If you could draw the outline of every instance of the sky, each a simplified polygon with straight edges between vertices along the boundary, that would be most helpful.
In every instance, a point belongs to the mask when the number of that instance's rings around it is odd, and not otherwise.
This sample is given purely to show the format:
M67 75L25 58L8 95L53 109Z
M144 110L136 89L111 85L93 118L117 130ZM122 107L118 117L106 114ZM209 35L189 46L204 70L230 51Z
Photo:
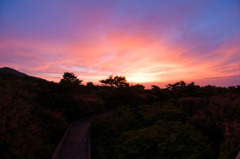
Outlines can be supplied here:
M92 82L99 85L99 80L104 79L111 75L121 75L126 77L127 81L134 84L139 83L149 86L155 84L161 87L167 83L173 83L182 80L202 85L231 86L240 85L240 0L113 0L20 0L0 0L0 67L10 67L25 73L52 81L59 82L64 72L73 72L84 82Z

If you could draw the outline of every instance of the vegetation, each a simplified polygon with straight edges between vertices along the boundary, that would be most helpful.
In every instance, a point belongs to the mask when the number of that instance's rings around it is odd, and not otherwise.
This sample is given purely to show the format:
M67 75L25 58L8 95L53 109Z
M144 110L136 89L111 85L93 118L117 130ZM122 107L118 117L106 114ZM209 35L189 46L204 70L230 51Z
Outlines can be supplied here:
M187 158L192 159L210 158L223 159L233 158L234 153L239 150L235 149L240 144L240 86L225 88L210 86L200 87L193 83L187 84L182 81L173 84L169 84L166 89L161 89L154 85L151 90L137 89L141 86L132 86L128 90L134 89L134 93L141 95L141 103L137 104L133 103L129 104L136 107L120 107L110 116L97 119L92 123L91 131L92 135L92 159L107 159L113 158L126 159L130 158L137 159L152 158L150 159L161 158L172 159L176 158L183 159Z
M67 127L74 121L79 120L96 113L100 113L107 109L116 109L111 115L99 118L93 121L91 129L91 142L92 158L101 159L110 159L114 158L118 159L132 158L140 159L149 158L153 159L158 158L165 158L169 159L178 158L190 159L207 158L226 159L231 157L240 142L240 86L225 88L210 86L201 87L192 83L187 84L183 81L177 82L173 84L168 84L166 88L162 89L157 86L152 86L152 89L146 89L140 84L130 86L125 77L121 76L110 76L106 79L100 80L103 86L96 86L90 81L84 86L74 73L65 72L59 83L50 82L42 79L29 76L8 68L0 71L0 158L6 159L19 158L17 159L50 158Z
M0 150L0 158L7 159L17 158L19 159L50 158L69 124L74 121L79 120L91 114L103 111L103 100L94 93L80 85L80 80L75 78L74 74L68 73L64 73L63 78L60 83L55 83L42 80L25 75L23 76L19 76L15 74L3 72L0 71Z
M125 77L123 76L114 76L113 78L113 75L110 75L107 79L103 80L100 80L100 82L106 85L118 87L128 87L129 85L127 82Z

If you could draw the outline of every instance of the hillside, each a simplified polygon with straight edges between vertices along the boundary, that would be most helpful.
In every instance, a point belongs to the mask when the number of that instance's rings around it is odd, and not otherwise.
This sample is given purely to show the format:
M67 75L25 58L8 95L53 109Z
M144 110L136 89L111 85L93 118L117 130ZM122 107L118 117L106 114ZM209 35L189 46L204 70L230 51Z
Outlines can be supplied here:
M0 68L0 72L5 73L11 75L22 77L29 76L27 74L23 73L11 68L7 67L2 67L4 68Z

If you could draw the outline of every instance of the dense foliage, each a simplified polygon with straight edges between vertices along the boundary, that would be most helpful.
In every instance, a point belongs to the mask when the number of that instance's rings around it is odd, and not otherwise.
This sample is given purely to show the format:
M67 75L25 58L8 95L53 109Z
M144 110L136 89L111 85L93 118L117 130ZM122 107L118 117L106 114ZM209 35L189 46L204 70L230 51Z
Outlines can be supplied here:
M148 158L155 159L159 158L170 159L198 159L207 158L224 159L233 158L234 154L239 151L238 147L240 142L240 87L235 87L223 88L211 86L202 87L197 86L193 83L187 84L182 81L173 84L169 84L166 89L161 89L154 85L151 90L144 90L141 92L142 98L148 98L152 103L130 108L128 107L120 107L111 115L107 117L97 119L92 124L91 130L92 140L92 159L110 159L114 158L125 159L143 159ZM149 94L153 96L151 98Z
M80 84L79 80L72 80L63 76L63 79L60 84L46 81L41 79L35 78L28 76L18 76L11 74L0 72L0 159L11 159L15 158L22 159L32 159L36 158L43 159L50 158L69 124L74 121L79 120L93 113L99 112L103 110L103 101L96 95L90 91L85 91Z

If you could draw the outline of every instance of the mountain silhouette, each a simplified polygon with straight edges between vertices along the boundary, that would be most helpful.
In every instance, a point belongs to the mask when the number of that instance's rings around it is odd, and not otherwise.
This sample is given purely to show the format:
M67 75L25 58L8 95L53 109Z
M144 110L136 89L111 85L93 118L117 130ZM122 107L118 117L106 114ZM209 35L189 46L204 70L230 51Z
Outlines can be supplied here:
M0 68L0 72L12 75L17 76L23 77L28 76L27 74L23 73L11 68L7 67L2 67L4 68Z
M16 70L12 68L6 67L2 67L4 68L0 68L0 73L6 74L11 76L20 77L28 78L38 80L45 80L43 79L38 77L30 76L26 74Z

